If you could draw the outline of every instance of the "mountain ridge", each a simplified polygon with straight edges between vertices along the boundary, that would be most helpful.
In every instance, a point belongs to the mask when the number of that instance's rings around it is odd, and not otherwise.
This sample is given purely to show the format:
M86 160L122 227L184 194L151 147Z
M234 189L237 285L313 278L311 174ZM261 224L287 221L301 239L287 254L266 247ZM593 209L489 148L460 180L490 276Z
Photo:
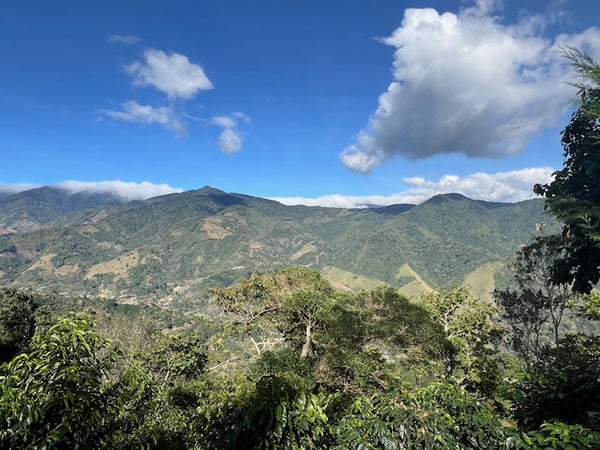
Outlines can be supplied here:
M38 226L0 236L0 284L18 287L35 287L80 295L131 298L168 305L206 300L206 287L226 285L253 272L269 272L293 265L328 270L342 284L349 280L376 280L402 288L404 282L427 287L461 281L480 266L506 260L535 233L536 223L545 221L549 232L558 227L544 211L542 198L513 204L501 204L470 199L459 194L440 195L418 205L395 205L373 209L353 209L283 205L273 200L222 191L206 185L201 189L128 202L117 202L114 197L106 196L107 204L102 204L102 196L61 199L57 191L45 191L45 221L38 221L27 207L20 209L20 220L30 220ZM6 197L0 204L0 227L10 228L3 220L15 213ZM22 194L35 214L40 201L36 194ZM410 267L415 276L397 277L402 266Z

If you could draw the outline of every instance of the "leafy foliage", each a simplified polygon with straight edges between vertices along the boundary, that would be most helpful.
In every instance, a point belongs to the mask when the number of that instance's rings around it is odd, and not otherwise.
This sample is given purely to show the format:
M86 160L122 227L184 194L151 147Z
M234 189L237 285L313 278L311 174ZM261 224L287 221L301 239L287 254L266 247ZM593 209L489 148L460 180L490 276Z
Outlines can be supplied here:
M582 316L591 320L595 320L596 321L600 320L600 291L595 290L589 294L582 297L580 302L577 302L572 305L578 312Z
M117 352L108 341L91 330L91 323L83 317L73 316L67 319L61 319L44 334L34 336L28 353L21 353L0 369L0 443L3 448L87 448L90 442L102 442L102 429L115 413L108 408L108 399L103 389L103 377L117 357Z
M333 448L372 449L378 448L393 449L418 448L499 448L504 447L516 438L510 431L503 428L499 420L482 404L473 399L469 394L448 384L436 383L412 393L396 392L384 395L377 395L370 398L360 397L353 402L347 413L334 430L339 443Z
M570 335L561 341L561 357L557 361L553 352L546 353L532 369L527 377L517 384L514 396L514 415L527 429L536 428L547 421L558 420L570 424L579 424L594 429L600 428L600 341L598 337L589 337L582 335Z
M319 448L318 444L325 433L328 419L325 413L328 401L328 395L309 393L292 385L286 378L278 376L263 376L252 389L239 398L225 403L225 409L220 412L220 424L214 424L203 448L216 449L284 449Z
M35 332L35 314L34 316L35 305L32 296L26 293L11 289L5 288L0 291L0 363L8 361L14 356L26 349Z
M207 357L204 348L204 336L193 334L184 335L174 334L171 334L161 339L158 345L151 350L147 356L143 357L153 373L164 377L164 382L169 382L171 378L191 377L195 377L202 373L206 369Z
M18 356L0 368L0 447L65 448L204 448L208 449L395 448L536 448L587 445L594 446L598 441L597 425L598 360L596 340L584 336L562 344L566 353L561 366L547 365L512 390L513 416L524 426L520 432L495 405L490 386L495 386L498 360L494 348L496 330L491 320L494 311L458 286L429 294L427 308L410 302L390 287L353 295L336 293L315 271L295 269L247 280L227 291L232 295L241 288L250 298L237 297L238 307L251 308L252 301L277 305L277 309L254 317L257 328L274 326L287 338L247 364L219 372L208 369L208 350L213 344L207 333L173 333L157 337L141 351L120 355L110 342L93 331L89 320L79 315L60 320L46 332L35 335L27 352ZM307 320L314 320L311 353L302 356ZM454 360L455 365L449 374L443 369ZM429 376L415 377L418 367ZM249 336L241 325L239 339ZM554 405L562 414L548 414Z
M501 315L510 328L508 341L511 347L524 362L528 369L533 365L541 355L544 348L543 341L542 326L547 323L549 315L546 298L528 289L521 292L507 290L501 291L495 291L495 298L501 309Z
M589 429L578 424L571 425L556 421L543 424L538 431L523 435L523 443L525 448L557 448L573 450L584 448L598 448L600 445L600 432Z
M447 363L453 377L458 384L489 395L495 390L500 380L499 361L495 345L501 337L501 330L494 320L496 312L493 307L473 297L467 288L455 285L450 289L438 289L422 296L421 301L431 312L433 318L440 323L449 342L454 348L455 352Z
M565 159L562 170L555 172L553 181L546 185L536 185L534 189L537 194L546 196L546 207L564 224L563 233L569 237L568 253L563 260L562 271L556 275L560 282L573 282L573 289L578 292L589 293L592 288L600 279L600 186L598 182L600 175L600 66L588 56L575 49L567 49L564 54L570 61L580 77L580 81L573 83L578 89L580 103L579 107L573 114L570 122L562 133L562 141Z
M205 371L207 359L205 351L204 338L195 334L183 335L173 334L159 339L157 344L149 352L134 356L133 360L128 363L122 373L110 388L117 412L114 424L110 432L110 447L132 448L137 447L184 449L191 448L198 439L198 430L194 427L199 419L197 408L201 394L197 381Z

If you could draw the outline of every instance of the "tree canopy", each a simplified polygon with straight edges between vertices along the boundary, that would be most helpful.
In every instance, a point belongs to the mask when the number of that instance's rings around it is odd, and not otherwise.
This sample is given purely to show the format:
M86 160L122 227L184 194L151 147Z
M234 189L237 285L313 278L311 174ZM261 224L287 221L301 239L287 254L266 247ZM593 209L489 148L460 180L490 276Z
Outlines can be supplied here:
M559 282L573 282L574 291L588 293L600 279L600 81L600 66L588 56L576 49L565 49L565 54L578 74L579 80L572 83L578 90L579 101L577 110L573 114L570 122L562 133L562 142L565 160L562 169L554 173L554 180L546 185L536 184L534 190L537 194L546 197L546 208L564 224L563 233L568 239L569 246L567 254L562 260L562 264L556 266L555 279Z

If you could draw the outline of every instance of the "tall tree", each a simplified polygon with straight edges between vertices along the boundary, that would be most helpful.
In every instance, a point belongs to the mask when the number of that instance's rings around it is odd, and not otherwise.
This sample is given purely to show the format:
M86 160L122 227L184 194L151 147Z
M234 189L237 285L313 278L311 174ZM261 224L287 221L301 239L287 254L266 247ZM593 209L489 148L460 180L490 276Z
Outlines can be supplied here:
M502 315L511 328L510 340L514 349L529 368L540 356L544 348L541 338L545 331L542 325L549 323L553 337L556 355L558 359L561 336L560 331L565 310L576 294L571 291L572 285L571 281L560 282L555 279L556 267L563 265L569 248L569 240L559 235L537 236L530 245L521 247L516 253L516 258L512 266L513 276L520 289L520 293L508 290L495 292L495 297L502 309Z
M287 298L283 301L283 309L289 322L286 328L296 329L301 327L301 333L303 336L300 356L304 359L312 355L315 339L314 334L316 330L322 323L326 321L326 317L333 306L333 299L322 292L315 290L302 289L294 292Z
M569 241L558 235L539 236L530 244L518 250L516 260L513 268L516 281L523 290L532 292L538 297L537 302L542 305L550 319L556 349L558 350L560 338L559 334L564 312L572 296L571 291L571 282L559 282L554 277L558 267L562 266L564 259L568 253Z
M588 293L600 279L600 91L600 66L588 56L576 49L568 48L563 52L578 74L578 81L572 83L578 90L579 106L572 116L571 121L562 133L562 142L565 160L562 169L554 173L554 180L547 185L535 184L534 193L546 197L546 208L564 223L563 234L568 237L569 246L561 264L555 267L554 279L560 283L573 281L573 291Z
M495 291L494 296L500 308L502 317L509 326L508 339L509 344L524 363L529 370L538 359L543 351L542 326L548 321L549 313L547 307L547 299L528 289L519 292L507 289L502 291Z
M267 350L273 349L275 345L285 340L296 342L298 328L302 328L301 356L305 358L311 355L315 341L314 333L326 316L326 310L333 306L333 291L329 283L317 271L300 268L290 268L275 274L267 275L254 275L243 279L235 285L224 288L214 288L209 291L214 295L213 303L222 308L237 329L246 332L259 358Z

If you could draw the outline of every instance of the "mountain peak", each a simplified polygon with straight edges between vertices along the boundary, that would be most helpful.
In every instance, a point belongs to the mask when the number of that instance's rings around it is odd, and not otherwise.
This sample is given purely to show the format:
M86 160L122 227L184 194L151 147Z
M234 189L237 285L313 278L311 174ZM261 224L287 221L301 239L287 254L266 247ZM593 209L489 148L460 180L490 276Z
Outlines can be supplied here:
M195 192L198 194L207 195L214 194L223 195L221 194L226 194L226 192L210 186L209 185L205 185L200 189Z
M424 204L431 204L438 205L447 202L452 201L456 202L457 201L472 201L467 197L458 193L449 193L447 194L438 194L425 201Z

